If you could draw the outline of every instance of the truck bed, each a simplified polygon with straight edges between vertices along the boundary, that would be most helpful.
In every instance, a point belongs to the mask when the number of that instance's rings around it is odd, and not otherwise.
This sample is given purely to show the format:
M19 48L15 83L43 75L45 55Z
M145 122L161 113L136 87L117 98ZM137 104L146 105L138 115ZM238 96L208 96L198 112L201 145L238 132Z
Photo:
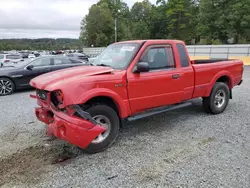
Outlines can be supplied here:
M204 64L209 63L215 63L227 61L231 61L228 59L203 59L199 60L200 59L192 61L195 63L193 64L203 64L206 63Z
M224 75L230 75L230 79L229 77L230 82L228 83L230 88L234 87L236 85L241 81L243 69L243 65L241 60L221 60L217 61L213 60L207 61L209 60L198 60L198 63L196 63L192 64L194 70L195 76L194 75L195 80L193 81L195 81L194 85L195 85L193 96L194 97L207 96L207 95L209 91L208 91L213 85L216 80L220 78ZM226 77L222 79L227 79Z

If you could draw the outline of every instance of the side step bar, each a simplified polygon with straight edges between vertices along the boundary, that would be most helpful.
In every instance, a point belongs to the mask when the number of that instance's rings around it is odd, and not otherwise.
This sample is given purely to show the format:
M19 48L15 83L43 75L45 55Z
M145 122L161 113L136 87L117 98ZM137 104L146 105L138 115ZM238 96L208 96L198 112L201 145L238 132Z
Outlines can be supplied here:
M156 108L152 110L144 112L145 113L141 113L137 115L129 117L130 118L127 118L128 121L132 121L144 118L158 114L165 112L166 112L182 108L192 106L192 103L190 102L184 102L186 103L182 103L175 105L173 105L165 107Z

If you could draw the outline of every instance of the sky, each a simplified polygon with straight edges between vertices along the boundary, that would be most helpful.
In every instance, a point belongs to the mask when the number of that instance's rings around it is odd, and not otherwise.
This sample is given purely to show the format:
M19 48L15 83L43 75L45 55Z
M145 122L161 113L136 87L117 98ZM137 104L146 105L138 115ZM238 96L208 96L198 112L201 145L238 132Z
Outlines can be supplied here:
M88 9L95 3L99 0L0 0L0 39L7 38L78 38L80 33L80 23L83 17L88 13ZM124 0L130 7L137 1L142 1L140 0Z

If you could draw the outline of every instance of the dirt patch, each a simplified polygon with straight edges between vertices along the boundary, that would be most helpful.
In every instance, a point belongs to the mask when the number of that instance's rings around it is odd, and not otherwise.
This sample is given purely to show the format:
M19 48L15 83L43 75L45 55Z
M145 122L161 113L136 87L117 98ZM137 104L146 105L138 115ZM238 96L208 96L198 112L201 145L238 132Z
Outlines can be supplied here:
M0 138L2 142L10 142L15 140L16 138L17 140L18 135L25 132L22 131L21 133L21 131L16 129L15 127L13 127L9 128L3 135L2 134Z
M160 178L161 174L162 173L160 168L156 168L158 167L154 165L150 166L142 166L141 169L140 169L136 172L135 176L140 183L145 183L149 182L156 181L156 179Z
M0 186L10 183L13 184L17 184L21 183L27 185L32 185L38 183L41 175L45 173L50 172L55 164L59 163L72 158L78 155L77 150L66 144L60 146L56 146L47 144L43 145L38 145L30 147L9 156L5 158L0 159Z
M216 138L214 137L210 137L208 138L203 140L198 144L203 145L205 145L210 143L216 141Z

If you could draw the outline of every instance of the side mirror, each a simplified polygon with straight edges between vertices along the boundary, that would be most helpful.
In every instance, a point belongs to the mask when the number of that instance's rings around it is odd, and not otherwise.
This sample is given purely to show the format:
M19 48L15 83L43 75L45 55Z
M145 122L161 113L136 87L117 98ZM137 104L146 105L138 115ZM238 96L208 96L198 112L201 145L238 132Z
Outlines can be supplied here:
M149 72L149 64L146 62L141 62L137 63L137 64L134 71L136 73L145 72Z
M27 66L28 71L29 70L32 70L34 67L34 65L31 65Z

